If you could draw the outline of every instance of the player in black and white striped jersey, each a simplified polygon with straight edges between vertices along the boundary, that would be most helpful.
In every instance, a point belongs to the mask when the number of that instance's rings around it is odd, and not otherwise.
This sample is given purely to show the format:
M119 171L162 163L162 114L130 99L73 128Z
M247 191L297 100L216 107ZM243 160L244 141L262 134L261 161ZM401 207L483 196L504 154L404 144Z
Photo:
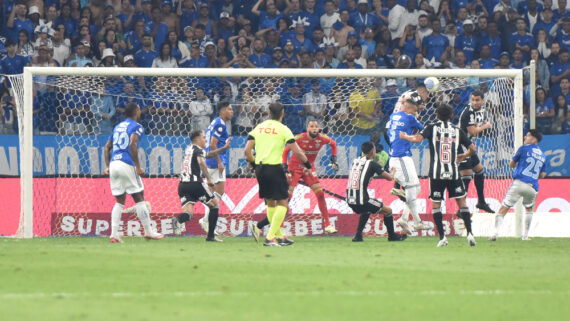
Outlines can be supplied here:
M367 189L369 183L372 177L376 174L388 180L393 180L393 174L396 170L392 168L390 173L385 172L382 168L374 159L376 152L375 145L371 142L366 142L361 146L361 150L364 155L353 160L351 164L346 192L346 201L349 206L356 213L360 215L356 233L353 242L363 242L362 236L363 230L371 214L380 213L384 215L384 223L387 229L389 241L404 241L408 236L394 233L394 222L391 208L383 204L380 200L374 199L369 197Z
M468 243L473 247L476 243L471 228L471 220L469 210L466 203L466 192L459 171L458 164L466 158L474 154L476 150L474 145L467 136L465 132L451 123L450 121L453 111L451 107L446 105L441 105L436 111L438 121L427 126L421 133L414 135L409 135L400 131L400 138L413 142L418 143L425 139L429 140L430 150L430 167L429 171L430 185L430 199L432 200L433 214L434 221L437 227L440 239L438 246L446 246L448 242L445 236L442 222L441 203L444 199L445 190L447 190L449 198L455 198L460 210L461 216L464 221L468 233L467 237ZM464 153L462 147L466 150Z
M470 96L470 105L462 111L460 118L460 128L472 138L482 137L485 131L491 128L484 106L485 101L483 93L478 90L474 90ZM459 166L466 193L468 190L471 179L474 173L474 181L478 196L478 200L476 207L490 213L494 212L486 202L484 195L484 168L476 153L463 161Z
M183 224L192 219L193 215L193 207L196 202L200 201L210 209L208 234L205 241L211 241L220 242L221 240L215 237L214 231L217 223L219 206L218 201L214 194L208 187L214 186L213 182L206 165L205 158L212 158L228 149L230 145L231 138L226 139L226 144L222 147L206 153L204 149L206 146L206 138L204 132L200 130L192 131L190 136L192 143L186 148L180 176L180 180L178 188L178 193L181 200L182 209L185 211L172 219L174 234L179 235L181 234ZM206 178L207 185L202 178L202 173Z

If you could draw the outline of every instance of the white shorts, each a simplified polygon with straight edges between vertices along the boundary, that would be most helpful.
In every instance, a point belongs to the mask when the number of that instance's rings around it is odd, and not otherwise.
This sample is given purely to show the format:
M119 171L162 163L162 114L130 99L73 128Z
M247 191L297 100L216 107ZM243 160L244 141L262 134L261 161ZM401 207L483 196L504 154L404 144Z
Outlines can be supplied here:
M534 189L532 185L526 183L519 180L513 180L513 181L506 193L503 203L504 206L510 208L514 206L518 200L522 197L523 201L523 206L526 208L530 208L534 206L536 198L538 192Z
M130 165L120 160L116 160L111 162L109 167L111 191L113 196L118 196L122 195L126 193L130 195L138 193L143 191L144 189L143 183L141 178L136 172L135 166Z
M418 186L420 185L419 179L416 170L415 165L412 158L408 156L402 157L394 157L390 158L389 167L397 169L394 175L395 180L401 185L405 187Z
M226 173L225 168L221 175L218 168L208 168L208 172L214 184L216 184L220 182L225 182L226 180Z

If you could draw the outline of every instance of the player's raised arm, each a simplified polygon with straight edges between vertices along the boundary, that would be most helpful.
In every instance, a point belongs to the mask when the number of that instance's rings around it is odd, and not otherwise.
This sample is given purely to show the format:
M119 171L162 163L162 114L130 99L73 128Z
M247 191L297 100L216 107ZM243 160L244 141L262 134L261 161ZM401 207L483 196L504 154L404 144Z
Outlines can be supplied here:
M214 137L212 139L212 144L210 144L210 150L211 151L206 154L205 158L211 158L215 157L219 160L218 164L222 163L218 155L225 151L225 150L229 149L231 140L232 140L232 137L229 137L226 141L225 145L219 149L215 149L216 145L217 146L218 139ZM217 140L213 144L214 139ZM223 163L222 166L223 168Z
M425 138L420 134L409 135L402 131L400 131L399 136L402 139L409 141L413 143L418 143L420 142Z

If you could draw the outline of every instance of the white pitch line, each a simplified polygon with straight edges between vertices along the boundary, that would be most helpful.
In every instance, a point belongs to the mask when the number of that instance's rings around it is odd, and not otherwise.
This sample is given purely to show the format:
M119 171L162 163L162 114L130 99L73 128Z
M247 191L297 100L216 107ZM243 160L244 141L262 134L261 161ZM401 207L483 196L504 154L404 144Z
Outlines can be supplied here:
M570 294L570 290L560 290L556 291L548 290L512 290L497 289L493 290L460 290L456 291L436 290L414 291L377 291L373 290L369 291L302 291L252 292L234 291L184 291L162 292L114 292L104 293L82 292L43 292L21 293L0 293L0 300L22 300L42 298L71 298L94 297L105 298L103 297L124 298L159 297L169 296L172 297L185 297L208 296L212 297L223 296L245 297L254 296L329 296L333 295L344 296L369 296L394 295L446 296L453 295L481 296L482 295L488 296L517 295L549 295Z

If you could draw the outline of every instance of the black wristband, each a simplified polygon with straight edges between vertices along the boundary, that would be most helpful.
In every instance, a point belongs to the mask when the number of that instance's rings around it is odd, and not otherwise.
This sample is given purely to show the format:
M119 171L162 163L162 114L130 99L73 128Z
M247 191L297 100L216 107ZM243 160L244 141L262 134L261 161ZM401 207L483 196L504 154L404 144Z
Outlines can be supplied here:
M307 160L304 164L307 169L312 169L311 163L308 161Z
M335 156L331 156L331 163L336 163L337 159L337 157Z

